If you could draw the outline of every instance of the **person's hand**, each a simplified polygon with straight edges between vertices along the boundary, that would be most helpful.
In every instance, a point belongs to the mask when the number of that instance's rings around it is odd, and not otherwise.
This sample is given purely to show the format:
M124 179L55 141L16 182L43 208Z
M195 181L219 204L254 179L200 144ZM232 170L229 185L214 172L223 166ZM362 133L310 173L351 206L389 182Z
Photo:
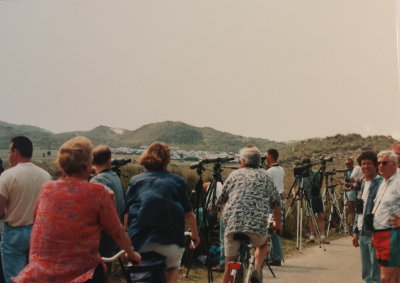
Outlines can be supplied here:
M192 232L192 238L194 243L194 247L193 249L197 248L200 244L200 241L199 234L196 233L195 236Z
M132 264L136 266L136 265L140 265L141 261L141 255L133 250L128 253L126 253L126 257L130 262L131 260Z
M191 237L193 240L194 247L193 245L190 245L191 250L192 249L196 249L199 245L200 243L200 239L197 233L193 234L195 233L191 233Z
M355 234L352 239L352 243L354 247L359 247L358 236L359 235Z
M190 242L189 248L192 249L196 249L200 243L200 240L198 235L196 232L196 235L191 232L185 232L185 236L189 236L190 238L191 244Z
M343 186L345 182L343 181L345 180L340 180L338 181L341 186Z
M393 229L398 228L400 228L400 216L395 215L397 214L392 214L389 219L388 221L390 226L391 225Z

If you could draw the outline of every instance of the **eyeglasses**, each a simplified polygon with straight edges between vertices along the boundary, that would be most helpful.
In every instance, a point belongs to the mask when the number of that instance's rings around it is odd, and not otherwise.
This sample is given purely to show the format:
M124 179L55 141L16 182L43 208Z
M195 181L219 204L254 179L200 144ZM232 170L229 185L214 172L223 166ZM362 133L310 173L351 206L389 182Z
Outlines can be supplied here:
M389 163L386 161L379 162L378 160L378 167L380 165L385 166Z
M348 165L352 165L352 163L345 163L346 167Z

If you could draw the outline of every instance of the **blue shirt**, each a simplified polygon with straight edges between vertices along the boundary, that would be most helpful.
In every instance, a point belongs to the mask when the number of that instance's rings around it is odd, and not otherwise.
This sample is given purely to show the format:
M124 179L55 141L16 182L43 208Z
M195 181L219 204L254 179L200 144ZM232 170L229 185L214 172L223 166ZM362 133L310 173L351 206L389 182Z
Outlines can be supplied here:
M350 201L355 201L356 197L356 190L355 190L352 185L353 182L350 177L351 177L352 172L348 171L347 170L345 182L350 183L352 184L350 185L352 189L350 191L346 191L347 200Z
M107 169L102 171L92 178L90 182L102 184L109 190L113 191L116 203L116 210L120 220L122 222L123 217L124 201L124 193L120 179L116 173L110 169ZM105 257L109 257L115 254L119 249L117 245L114 241L111 236L110 236L103 230L101 233L101 239L99 249L100 254Z
M120 179L116 173L110 169L106 170L108 169L102 171L91 179L90 181L94 183L97 183L102 184L108 189L113 191L116 202L116 207L117 213L121 221L122 221L124 205L124 192L121 184Z
M125 202L124 212L128 214L128 233L135 249L140 250L148 243L159 243L163 245L177 244L182 247L184 246L185 214L193 209L189 200L186 183L180 176L171 173L167 171L147 171L132 178L129 184Z

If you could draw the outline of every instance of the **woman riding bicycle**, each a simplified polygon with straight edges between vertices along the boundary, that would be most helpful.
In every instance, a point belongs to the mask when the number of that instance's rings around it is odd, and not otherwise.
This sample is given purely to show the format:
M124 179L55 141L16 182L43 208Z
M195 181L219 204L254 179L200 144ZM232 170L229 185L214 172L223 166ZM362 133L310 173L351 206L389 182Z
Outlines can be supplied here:
M45 183L42 187L34 212L34 221L30 241L29 263L13 281L18 282L105 282L105 266L98 252L101 232L102 228L111 236L120 248L126 251L128 259L140 263L140 255L133 251L131 242L129 238L121 224L115 208L115 202L112 194L107 191L103 185L88 182L92 166L92 143L85 137L76 137L63 144L58 152L57 161L63 175L61 179Z
M127 221L128 229L128 233L136 250L143 252L153 251L166 257L166 278L167 282L176 282L181 259L184 249L184 241L185 219L187 225L191 230L196 248L200 241L198 237L196 219L192 211L191 204L189 200L185 181L180 176L171 173L167 171L167 167L170 161L170 149L165 143L159 142L155 142L144 152L140 159L140 164L146 168L147 172L134 176L130 181L125 201L125 213L128 214Z

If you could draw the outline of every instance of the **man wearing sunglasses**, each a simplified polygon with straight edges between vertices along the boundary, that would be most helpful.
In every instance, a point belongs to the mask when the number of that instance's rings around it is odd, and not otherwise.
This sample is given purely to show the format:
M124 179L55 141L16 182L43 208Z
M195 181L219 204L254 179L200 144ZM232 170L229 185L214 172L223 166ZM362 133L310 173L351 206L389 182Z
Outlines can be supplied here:
M373 227L375 231L373 235L372 242L376 250L376 255L381 268L381 279L383 283L390 282L400 282L400 227L397 226L396 215L400 215L400 176L397 170L398 164L398 157L392 150L381 151L378 155L378 169L380 174L384 179L378 190L376 197L374 201L374 205L370 219L373 220Z

